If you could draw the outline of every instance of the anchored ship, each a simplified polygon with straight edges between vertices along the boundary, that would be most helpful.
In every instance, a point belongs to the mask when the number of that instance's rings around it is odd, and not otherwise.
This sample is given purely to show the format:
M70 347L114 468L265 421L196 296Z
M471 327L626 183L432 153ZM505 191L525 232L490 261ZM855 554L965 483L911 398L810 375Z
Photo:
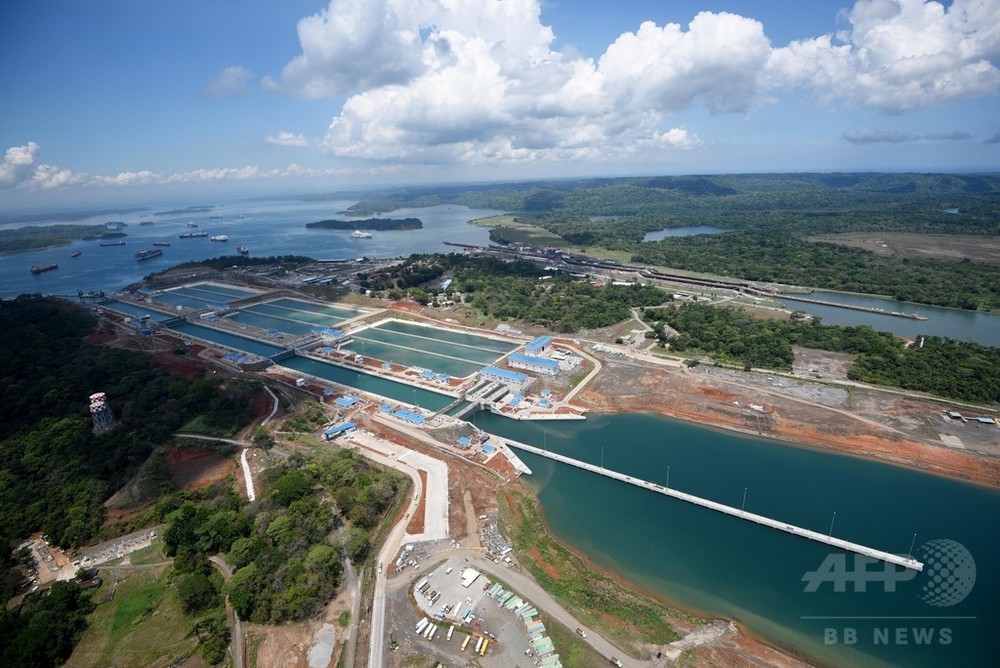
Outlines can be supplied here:
M144 260L159 256L163 254L163 251L159 249L152 249L150 250L144 250L140 251L135 254L135 259L138 261Z

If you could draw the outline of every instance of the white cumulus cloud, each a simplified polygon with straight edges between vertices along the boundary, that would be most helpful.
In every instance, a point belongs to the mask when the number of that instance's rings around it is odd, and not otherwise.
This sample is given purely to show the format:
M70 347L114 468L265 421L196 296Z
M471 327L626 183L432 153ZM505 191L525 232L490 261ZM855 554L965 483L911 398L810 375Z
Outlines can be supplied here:
M406 56L419 64L406 80L368 88L349 97L329 127L323 144L335 156L369 159L467 163L554 160L613 160L645 148L660 158L664 150L690 149L702 143L695 135L668 125L668 115L700 102L717 111L744 111L764 102L759 83L771 49L759 22L730 14L701 13L687 26L642 24L636 32L623 34L597 62L551 50L554 33L540 22L538 1L430 0L420 6L427 12L417 22L420 40ZM334 0L326 14L331 15L338 1Z
M1000 89L1000 71L995 64L1000 58L1000 0L954 0L947 8L939 2L926 0L858 0L845 16L852 28L837 34L800 40L773 51L768 68L771 83L776 86L800 86L813 91L823 103L871 106L891 114L962 98L997 94Z
M4 159L0 166L0 187L7 187L19 184L26 176L30 174L35 161L35 157L39 150L39 145L33 141L24 145L11 147L6 150Z
M308 147L310 144L309 140L302 134L296 134L285 131L282 131L275 135L270 135L265 138L265 142L279 146L294 147Z

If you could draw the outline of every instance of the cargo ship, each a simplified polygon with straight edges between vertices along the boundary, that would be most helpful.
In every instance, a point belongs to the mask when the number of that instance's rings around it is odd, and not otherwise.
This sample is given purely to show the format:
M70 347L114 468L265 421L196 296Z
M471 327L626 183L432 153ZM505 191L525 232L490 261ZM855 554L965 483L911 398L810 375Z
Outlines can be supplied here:
M202 231L194 232L183 233L179 235L179 238L185 239L188 238L194 238L207 237L209 233Z
M58 264L51 264L42 266L37 265L33 265L30 270L32 274L37 274L53 270L58 269Z
M239 245L236 249L239 254L248 255L249 251L246 245Z
M164 241L154 241L153 244L155 246L168 247L171 245L170 242Z
M138 261L144 260L159 256L163 254L163 251L159 249L152 249L150 250L144 250L140 251L135 254L135 259Z

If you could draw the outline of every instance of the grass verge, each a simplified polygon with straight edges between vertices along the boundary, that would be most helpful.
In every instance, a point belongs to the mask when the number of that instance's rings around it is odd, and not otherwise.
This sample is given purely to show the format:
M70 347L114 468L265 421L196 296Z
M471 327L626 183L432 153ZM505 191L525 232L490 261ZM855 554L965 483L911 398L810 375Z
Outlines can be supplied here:
M134 667L167 666L193 654L196 643L194 639L185 637L194 619L182 612L179 600L166 579L167 567L130 571L127 577L116 584L109 577L95 594L94 599L99 604L90 617L88 628L67 663L67 667L105 666Z
M638 659L645 643L663 645L681 638L668 623L668 617L688 617L624 587L611 578L590 569L583 559L555 540L541 517L536 499L521 490L511 489L501 494L499 501L501 530L510 537L519 560L541 586L585 624L599 631Z

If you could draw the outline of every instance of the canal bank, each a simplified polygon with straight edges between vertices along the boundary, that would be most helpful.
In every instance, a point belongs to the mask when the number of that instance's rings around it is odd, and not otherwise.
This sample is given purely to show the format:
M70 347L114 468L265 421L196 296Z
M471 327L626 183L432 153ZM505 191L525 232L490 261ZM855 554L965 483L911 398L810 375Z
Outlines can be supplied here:
M537 493L554 536L599 566L684 609L735 619L770 642L830 665L992 665L992 629L999 615L1000 582L989 566L1000 561L1000 544L982 521L1000 515L1000 492L878 463L711 430L650 415L592 416L587 422L544 425L511 422L489 415L478 416L477 425L492 432L590 462L600 461L602 447L605 467L664 483L670 466L670 487L739 507L746 493L746 509L897 553L935 558L935 539L960 544L980 568L965 598L949 606L935 606L925 601L934 574L884 576L881 566L866 565L871 575L855 577L857 562L843 555L844 591L834 591L841 552L669 499L656 494L524 453L525 461L535 474L524 482Z

